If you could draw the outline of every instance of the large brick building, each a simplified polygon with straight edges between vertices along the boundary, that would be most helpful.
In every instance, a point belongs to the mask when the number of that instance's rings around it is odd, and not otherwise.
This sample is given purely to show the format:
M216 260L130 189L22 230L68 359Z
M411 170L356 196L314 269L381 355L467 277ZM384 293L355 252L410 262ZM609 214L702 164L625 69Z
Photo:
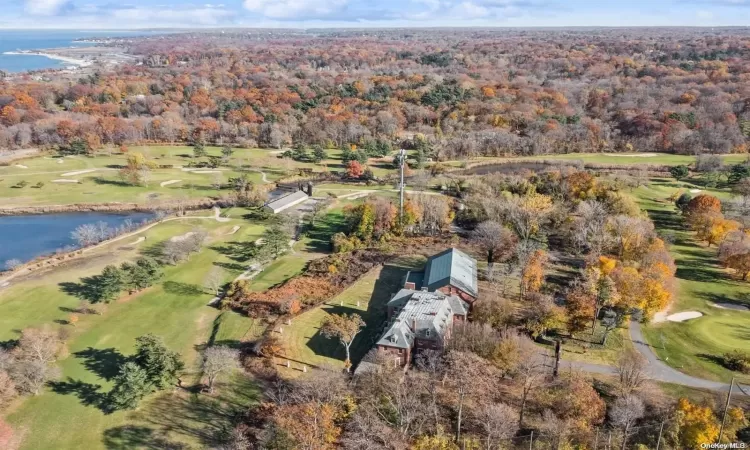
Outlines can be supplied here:
M402 288L388 303L388 311L389 323L385 332L375 345L379 353L386 360L391 360L397 365L406 365L419 350L426 349L441 349L445 343L450 338L454 322L467 320L469 305L456 296L446 295L441 292L416 291Z
M380 357L397 365L407 365L421 349L442 349L451 336L453 324L467 320L470 309L478 297L476 260L453 247L429 258L424 270L420 272L414 271L407 274L403 283L404 287L388 303L388 323L385 331L375 345Z
M423 271L413 271L408 273L404 282L404 288L418 290L425 289L431 292L441 292L447 295L455 295L472 305L478 296L477 277L477 261L456 248L450 248L429 258Z

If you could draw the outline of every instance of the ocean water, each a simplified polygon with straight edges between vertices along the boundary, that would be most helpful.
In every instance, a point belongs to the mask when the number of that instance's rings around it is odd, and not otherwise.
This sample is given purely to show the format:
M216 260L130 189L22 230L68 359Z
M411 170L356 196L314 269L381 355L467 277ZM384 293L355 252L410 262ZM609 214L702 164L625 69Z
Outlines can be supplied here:
M2 54L9 51L30 50L92 45L84 43L73 43L75 39L134 36L149 34L145 31L80 31L58 30L0 30L0 70L13 73L34 70L65 67L66 63L40 56L32 55L8 55Z
M91 213L71 213L44 215L0 216L0 272L4 269L4 265L7 260L16 259L25 262L39 256L49 254L69 246L77 246L77 242L72 238L71 233L80 225L93 223L104 222L113 228L119 227L127 218L136 224L153 217L151 213L136 213L118 214L89 212Z

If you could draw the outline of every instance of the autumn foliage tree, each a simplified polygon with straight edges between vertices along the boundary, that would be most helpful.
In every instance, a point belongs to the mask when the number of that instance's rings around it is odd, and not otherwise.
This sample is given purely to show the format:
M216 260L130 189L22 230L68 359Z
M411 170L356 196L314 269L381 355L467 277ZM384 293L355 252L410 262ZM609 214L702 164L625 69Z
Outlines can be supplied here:
M538 292L542 285L544 280L544 271L548 260L548 256L546 252L540 249L539 249L532 252L526 263L522 268L521 279L521 296L525 297L530 293Z
M347 372L351 366L350 351L351 346L355 338L366 324L358 314L332 314L324 320L321 326L321 333L328 338L338 339L341 344L344 348L346 353L345 366Z

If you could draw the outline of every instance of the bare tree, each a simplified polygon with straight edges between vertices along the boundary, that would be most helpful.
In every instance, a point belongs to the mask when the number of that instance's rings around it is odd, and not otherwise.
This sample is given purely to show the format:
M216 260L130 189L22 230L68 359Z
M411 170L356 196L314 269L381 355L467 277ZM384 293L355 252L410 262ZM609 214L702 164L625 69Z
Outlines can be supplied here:
M511 406L501 403L484 403L474 414L473 422L482 430L486 444L486 449L490 450L495 446L495 442L513 437L518 431L517 413ZM497 448L503 448L498 445Z
M204 281L204 286L216 296L218 296L222 287L224 283L224 279L225 273L221 268L217 266L213 266L207 275Z
M48 364L54 362L61 348L62 344L57 333L45 328L40 329L30 328L22 331L18 346L17 351L21 359L36 361L44 364Z
M617 361L617 370L619 377L619 389L621 395L630 395L641 389L648 379L645 371L647 362L643 356L635 350L631 349L626 349Z
M513 374L513 378L520 391L521 397L521 402L519 414L519 427L524 427L524 416L527 403L531 392L537 389L548 373L548 369L546 365L546 357L536 345L528 337L522 337L519 341L519 348L520 358L517 366Z
M0 409L1 409L16 397L18 393L16 388L16 384L10 375L4 370L0 370Z
M623 432L623 437L621 449L624 450L626 449L628 435L632 426L634 425L636 421L643 417L645 413L645 409L643 401L639 398L633 395L626 395L617 399L610 410L610 418L613 425L621 427Z
M599 256L603 251L607 237L607 231L606 227L608 214L607 208L603 203L596 200L588 200L579 204L576 211L578 217L575 223L573 233L573 241L581 248L588 248L594 256Z
M49 381L60 377L61 373L60 369L54 366L42 362L38 360L19 360L14 364L10 374L14 380L18 389L22 392L38 395L43 386Z
M5 261L4 265L6 270L11 271L22 265L22 262L18 259L10 259L6 261Z
M494 263L497 261L505 261L512 256L515 248L515 235L508 229L496 222L492 221L486 221L479 224L476 229L472 232L471 237L472 241L478 245L487 255L488 269L488 278L492 278Z
M84 224L79 226L71 233L71 237L78 242L80 246L84 246L92 245L99 242L99 230L95 224Z
M213 392L214 384L218 377L240 367L239 356L239 352L227 346L213 346L208 348L204 351L202 367L203 373L207 380L207 385L209 392Z
M541 427L542 431L549 435L551 439L552 449L559 450L569 448L569 439L573 426L572 420L559 418L551 410L545 410L543 414L543 419Z
M471 395L488 392L497 380L498 376L498 372L488 361L473 353L469 352L451 351L446 355L446 378L453 390L458 395L456 410L456 442L460 441L462 424L464 403L467 395Z

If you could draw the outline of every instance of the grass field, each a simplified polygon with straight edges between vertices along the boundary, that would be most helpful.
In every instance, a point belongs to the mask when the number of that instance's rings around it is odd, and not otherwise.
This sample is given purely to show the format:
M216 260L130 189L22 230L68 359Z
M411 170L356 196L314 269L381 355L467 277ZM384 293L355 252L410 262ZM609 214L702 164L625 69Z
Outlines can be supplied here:
M151 332L161 336L169 347L182 353L190 372L186 380L189 385L197 376L197 350L208 341L231 344L256 332L252 320L230 313L222 313L206 305L211 296L200 286L210 267L216 263L227 263L226 280L236 275L228 258L214 249L214 243L231 240L254 241L263 232L263 226L237 220L226 223L201 220L200 225L210 231L211 244L183 264L165 269L165 276L161 283L132 298L113 302L102 316L82 316L75 328L68 327L72 334L67 344L70 356L59 362L64 377L42 394L22 401L9 412L7 420L24 435L23 449L165 448L177 442L199 448L211 445L216 433L233 415L232 411L255 400L256 392L251 381L240 375L233 377L216 397L180 392L166 392L150 397L137 411L106 414L98 407L122 359L133 352L135 337ZM39 277L22 280L0 294L0 339L17 338L17 330L30 326L50 325L69 316L68 309L77 305L78 299L62 292L59 283L98 273L103 265L130 259L149 248L121 250L116 243L75 266L58 269ZM172 236L182 234L195 226L198 221L175 221L159 225L148 231L149 245ZM242 226L237 234L228 236L227 232L235 223Z
M244 172L254 183L263 183L261 171L266 174L266 178L270 183L283 176L294 174L300 169L344 171L340 150L328 150L328 159L318 164L279 158L278 151L259 149L236 149L227 164L217 169L198 169L188 171L181 168L206 158L194 158L192 148L185 146L140 146L129 148L129 152L139 152L160 165L172 165L176 168L156 168L151 170L147 186L131 186L121 182L117 170L125 165L127 155L119 153L98 153L92 156L74 156L70 157L40 156L15 162L8 166L0 166L0 206L17 206L82 203L127 202L147 203L162 200L216 196L228 192L218 190L213 186L216 181L227 183L228 179ZM387 164L373 160L370 166L378 177L393 170ZM220 156L222 150L218 147L206 147L208 156ZM79 183L56 183L52 180L78 180ZM161 183L175 180L180 182L161 186ZM23 181L27 183L23 188L18 183ZM200 173L216 171L221 173Z
M277 334L284 344L284 358L277 358L277 363L284 374L290 377L298 376L302 373L300 368L303 364L309 367L323 367L344 368L345 350L337 340L325 338L319 331L322 321L331 314L359 314L367 325L357 337L352 345L351 354L353 363L357 363L372 347L374 343L381 335L386 318L386 303L399 288L399 283L407 269L422 267L424 259L420 257L402 257L390 263L371 271L335 298L323 305L295 317L290 326L284 326L282 332ZM286 360L291 361L292 366L289 370L284 367Z
M661 234L671 236L674 242L671 249L677 264L678 285L674 303L670 309L670 313L685 311L699 311L705 315L700 318L680 323L665 322L644 327L644 333L657 354L670 365L692 375L725 381L738 374L723 368L716 359L724 353L734 349L750 351L750 312L720 309L710 305L721 302L750 305L750 283L744 283L733 279L718 264L715 248L708 248L696 242L692 233L684 228L681 218L674 207L667 199L675 190L696 188L692 183L658 179L635 191L642 206L649 214ZM711 193L727 199L727 192L712 190Z

